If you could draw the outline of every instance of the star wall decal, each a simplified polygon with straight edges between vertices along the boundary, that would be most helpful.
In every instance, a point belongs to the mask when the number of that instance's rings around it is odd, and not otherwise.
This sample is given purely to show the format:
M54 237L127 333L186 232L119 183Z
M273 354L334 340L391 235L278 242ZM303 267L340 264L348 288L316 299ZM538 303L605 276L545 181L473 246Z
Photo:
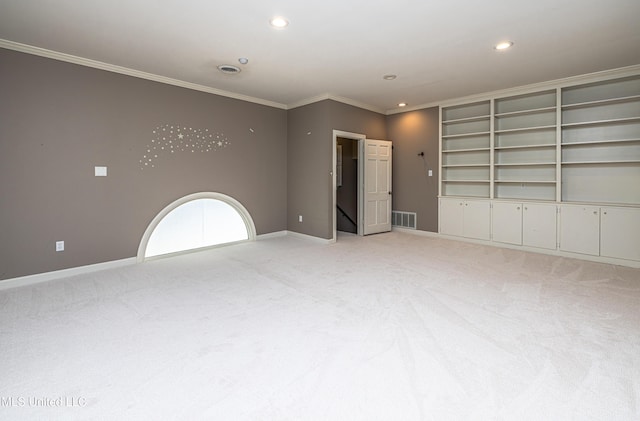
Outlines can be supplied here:
M156 167L159 157L164 154L185 153L209 153L225 147L229 145L230 141L223 133L215 132L210 132L209 129L202 129L178 125L165 124L157 127L152 131L152 138L150 143L146 145L144 155L139 161L142 170Z

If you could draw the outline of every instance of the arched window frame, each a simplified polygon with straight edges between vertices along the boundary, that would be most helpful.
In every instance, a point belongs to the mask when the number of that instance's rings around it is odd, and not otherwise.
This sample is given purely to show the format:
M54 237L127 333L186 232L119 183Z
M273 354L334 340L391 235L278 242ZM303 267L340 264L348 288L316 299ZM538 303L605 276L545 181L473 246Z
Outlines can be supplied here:
M138 249L137 258L137 262L142 262L150 258L159 258L163 256L153 256L148 258L145 256L148 244L152 234L164 217L177 208L191 201L203 199L211 199L218 200L227 204L236 210L241 217L247 229L248 239L240 241L256 241L256 231L254 222L246 208L237 200L225 194L214 192L200 192L185 196L173 202L160 211L149 224L144 233ZM170 253L172 255L210 248L218 247L230 244L235 244L236 242L219 244L208 247L185 250L180 252Z

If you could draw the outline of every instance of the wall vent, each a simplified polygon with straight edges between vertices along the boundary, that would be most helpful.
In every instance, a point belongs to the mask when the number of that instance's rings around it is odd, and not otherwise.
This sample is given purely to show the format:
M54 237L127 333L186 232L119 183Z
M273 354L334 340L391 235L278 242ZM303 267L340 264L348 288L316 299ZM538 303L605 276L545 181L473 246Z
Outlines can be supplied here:
M394 226L411 229L416 229L417 223L417 214L414 212L392 211L392 226Z

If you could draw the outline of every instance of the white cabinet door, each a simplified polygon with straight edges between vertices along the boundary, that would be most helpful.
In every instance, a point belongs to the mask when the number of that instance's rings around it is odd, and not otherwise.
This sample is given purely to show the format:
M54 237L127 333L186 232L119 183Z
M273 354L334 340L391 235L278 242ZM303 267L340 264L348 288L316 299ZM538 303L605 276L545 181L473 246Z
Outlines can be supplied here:
M550 204L532 204L528 203L524 204L523 221L523 245L528 246L555 250L557 247L557 206Z
M523 212L521 203L498 202L494 202L492 214L492 230L493 234L492 238L494 241L518 245L522 245L522 218Z
M463 221L463 235L470 238L486 240L490 239L491 212L490 203L489 201L482 201L468 200L464 202Z
M603 207L601 210L601 225L600 248L601 256L633 260L640 260L640 209L628 208L623 208Z
M593 206L569 205L563 205L560 211L560 249L564 251L594 255L599 255L600 235L600 208Z
M450 235L459 236L463 236L463 219L464 201L461 199L449 199L441 198L440 201L439 217L440 227L440 233Z

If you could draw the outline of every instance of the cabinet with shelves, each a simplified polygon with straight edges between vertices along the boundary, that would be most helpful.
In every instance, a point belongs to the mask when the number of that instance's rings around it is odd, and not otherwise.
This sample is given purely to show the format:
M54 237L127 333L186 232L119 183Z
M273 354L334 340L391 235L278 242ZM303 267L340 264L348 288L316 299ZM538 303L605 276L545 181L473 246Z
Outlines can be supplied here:
M586 202L632 204L640 204L640 123L640 75L566 88L562 89L561 155L562 173L562 202Z
M450 196L489 197L490 191L491 137L490 133L491 125L490 115L491 109L490 100L481 102L444 108L442 110L441 141L441 195Z
M483 200L468 200L449 198L440 198L440 232L444 234L484 240L490 240L490 214L491 216L490 202Z
M484 101L441 107L440 144L440 233L485 240L508 247L520 246L541 249L553 254L580 256L587 259L625 264L631 260L633 266L640 265L640 65L633 69L614 71L608 80L601 75L546 84L536 92L521 90L522 94L505 96L487 94ZM476 232L471 226L474 220L478 225Z
M628 207L604 207L585 205L562 205L560 216L560 249L565 251L619 259L640 261L640 209Z
M492 206L492 239L497 242L539 248L555 250L557 238L556 224L556 205L544 203L518 202L507 201L509 202L495 201Z

